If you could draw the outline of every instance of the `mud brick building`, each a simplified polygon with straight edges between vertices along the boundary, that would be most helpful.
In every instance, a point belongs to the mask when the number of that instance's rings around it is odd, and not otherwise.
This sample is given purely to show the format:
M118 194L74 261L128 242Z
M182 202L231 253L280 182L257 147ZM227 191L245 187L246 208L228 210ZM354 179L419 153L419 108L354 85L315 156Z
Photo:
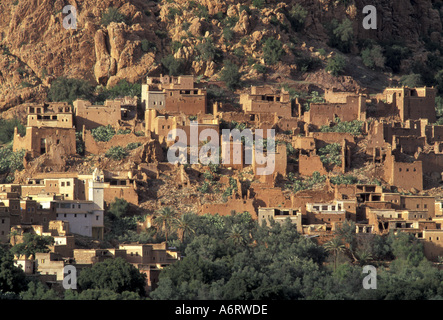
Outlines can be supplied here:
M407 162L401 162L396 160L396 156L391 149L388 149L384 163L384 180L391 185L396 186L405 190L415 189L419 191L423 190L423 165L422 161L411 160Z
M108 100L102 105L92 105L90 101L82 100L77 100L73 102L75 119L75 126L77 131L86 130L90 130L96 128L100 126L105 126L110 125L117 128L122 117L121 101L117 100Z
M52 103L48 104L33 104L27 107L27 126L32 127L43 127L66 128L72 128L74 124L73 121L73 115L71 106L67 103Z
M194 76L190 75L175 77L167 75L162 75L159 77L147 77L146 84L142 84L142 89L141 100L142 104L146 110L152 109L166 112L167 113L183 113L186 115L190 115L205 114L207 107L207 93L205 88L199 88L196 86Z
M18 151L22 149L26 150L29 157L32 158L45 154L49 154L51 159L49 162L54 161L58 158L63 156L76 154L76 147L75 130L73 126L73 117L71 107L65 103L52 103L50 104L33 104L27 107L27 119L26 134L23 138L18 132L16 127L14 130L13 150Z
M309 111L306 111L303 115L303 121L315 127L320 128L320 127L328 124L338 118L342 121L351 121L355 120L366 121L366 96L359 94L348 94L336 96L336 95L330 92L324 95L328 100L324 103L311 103Z
M190 120L189 117L183 114L163 114L156 110L150 109L145 112L146 136L156 139L163 145L171 145L175 143L173 135L175 130L182 130L185 132L187 140L187 146L189 146L191 142L191 127L195 125L197 135L200 137L200 133L206 129L214 130L214 131L218 137L220 133L219 119L211 117L207 118L199 118L196 120ZM220 138L218 138L218 143L220 143Z
M277 207L269 207L265 208L258 208L258 221L260 226L264 222L269 225L271 220L280 223L285 223L289 219L291 223L296 225L298 232L302 232L302 215L300 209L287 208Z
M251 86L250 93L245 93L240 95L240 103L245 114L251 115L267 113L271 114L275 113L278 117L285 118L291 118L293 115L291 101L288 93L285 89L277 90L269 86Z
M395 116L398 116L399 120L403 122L410 119L415 120L424 119L428 119L430 123L434 123L436 119L435 103L436 89L432 87L414 88L402 87L400 88L387 88L380 94L376 96L377 103L383 102L385 110L391 106Z

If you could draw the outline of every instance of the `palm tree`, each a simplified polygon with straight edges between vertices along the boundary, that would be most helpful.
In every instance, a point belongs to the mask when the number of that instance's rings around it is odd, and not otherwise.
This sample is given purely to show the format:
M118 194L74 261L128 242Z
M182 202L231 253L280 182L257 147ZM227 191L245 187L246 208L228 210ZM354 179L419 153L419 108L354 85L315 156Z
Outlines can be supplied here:
M153 222L157 227L159 229L160 229L164 230L165 234L166 242L167 244L168 238L168 233L175 220L177 219L178 213L176 213L174 209L170 207L164 207L158 211L157 214L158 214Z
M195 233L194 227L195 228L193 219L192 219L194 214L184 214L178 219L174 220L173 225L174 225L174 229L178 232L178 236L181 242L183 243L185 238L185 235L189 235L190 234Z
M343 244L341 239L338 237L336 237L324 244L324 248L329 252L333 252L334 256L334 271L336 270L336 266L338 254L341 252L344 252L346 249L345 245Z
M232 241L235 246L242 246L246 243L245 234L244 230L242 229L240 225L233 225L229 231L227 233L228 236L227 239Z
M357 250L356 255L360 264L363 265L367 263L369 261L373 259L372 255L370 251L366 249L360 249L362 250Z
M16 237L20 235L20 233L16 230L12 230L14 231L11 231L9 235L10 239L12 238L13 242L13 243L10 244L13 246L15 246L17 241L16 238Z

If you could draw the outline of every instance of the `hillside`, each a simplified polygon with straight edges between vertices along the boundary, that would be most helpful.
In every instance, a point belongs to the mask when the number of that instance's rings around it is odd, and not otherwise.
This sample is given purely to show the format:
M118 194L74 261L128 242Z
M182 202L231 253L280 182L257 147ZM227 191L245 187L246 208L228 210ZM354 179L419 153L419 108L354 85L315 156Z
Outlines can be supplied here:
M376 91L392 83L401 75L421 67L424 76L441 63L441 2L427 0L412 2L407 0L393 1L376 0L373 4L377 9L378 29L366 30L361 26L363 1L287 1L283 2L258 0L244 2L236 1L154 1L132 0L128 1L92 0L71 2L77 7L78 23L76 31L63 29L63 8L69 1L49 0L39 1L5 0L0 3L0 69L0 110L6 110L27 102L45 100L48 88L53 80L61 76L88 80L92 85L115 86L121 79L140 84L146 76L169 72L161 60L171 54L181 62L179 71L201 76L201 79L216 80L227 59L239 65L245 85L262 79L253 66L260 63L266 66L267 82L288 83L298 91L333 87L349 90L367 87ZM363 50L377 45L381 47L385 62L372 70L363 64L361 54ZM324 71L327 63L336 54L344 54L347 66L337 78ZM275 63L270 63L264 52L264 43L269 37L281 41L282 46ZM117 9L124 22L107 24L102 18L110 6ZM423 79L429 85L433 79ZM342 24L349 19L350 25Z

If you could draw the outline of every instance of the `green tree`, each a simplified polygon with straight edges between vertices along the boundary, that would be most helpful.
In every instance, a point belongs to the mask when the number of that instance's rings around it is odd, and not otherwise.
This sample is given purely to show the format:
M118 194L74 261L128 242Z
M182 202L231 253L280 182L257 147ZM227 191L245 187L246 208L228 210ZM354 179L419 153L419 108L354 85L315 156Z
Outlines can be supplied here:
M410 73L412 74L405 75L400 78L400 84L403 86L407 86L411 88L420 87L424 85L420 74Z
M356 120L350 121L342 121L338 118L336 118L335 121L335 125L331 126L322 126L320 129L321 132L346 132L351 134L357 136L362 134L363 126L363 121Z
M81 271L78 277L78 284L80 291L91 289L110 290L120 294L125 291L134 292L141 296L145 295L144 285L145 287L145 275L139 272L139 270L121 258L119 257L114 259L106 259L105 261L96 263L90 268L86 268Z
M345 245L343 243L341 238L339 237L334 237L333 239L328 242L324 244L324 249L325 247L326 251L331 252L334 256L334 271L336 270L337 264L337 260L339 253L343 253L346 249Z
M13 254L9 251L0 246L0 292L6 293L9 292L18 294L20 291L26 290L27 284L27 280L24 272L20 269L14 265L13 258Z
M241 74L239 71L239 67L234 63L230 61L226 61L223 68L221 72L220 80L224 82L227 86L228 88L232 90L240 86L240 82Z
M143 52L154 52L154 54L157 50L157 48L155 42L152 42L146 39L142 39L141 42L141 47Z
M28 289L26 291L22 291L20 294L21 299L24 300L60 300L60 298L54 290L49 288L41 282L39 281L30 281L28 285Z
M338 49L344 53L349 53L351 48L353 39L354 37L354 33L351 20L346 18L339 22L334 19L328 27L329 31L329 45Z
M162 58L161 62L164 67L168 71L169 75L173 76L177 76L184 73L184 63L182 59L177 59L172 55L168 55L163 58Z
M159 230L163 230L165 233L166 243L168 240L168 235L177 218L178 214L173 208L169 207L163 207L158 211L156 216L154 220L154 224L156 225Z
M128 154L124 148L120 146L113 146L106 151L105 156L113 160L119 161L120 160L124 159Z
M113 7L109 7L106 11L102 13L101 19L101 23L103 26L107 26L111 23L114 22L119 23L124 22L126 23L127 18L125 15L121 14L117 8Z
M29 233L25 233L23 237L23 242L20 243L11 248L10 252L16 255L24 255L28 257L38 252L45 253L50 251L48 247L54 243L54 238L50 236L42 236L35 234Z
M50 88L48 92L48 97L49 101L54 102L67 102L71 104L78 99L92 100L93 97L94 87L85 80L71 78L59 77L52 82Z
M263 56L264 60L267 65L273 65L279 62L281 58L285 53L281 41L271 37L270 37L265 40L265 41L263 45Z
M325 164L333 164L339 166L343 165L342 164L342 147L340 143L331 143L333 144L328 144L318 150L320 157L321 162Z
M367 48L362 51L361 54L363 62L366 66L372 69L377 69L375 68L383 69L385 65L386 59L383 54L383 50L381 46L377 45L375 45L370 48Z
M214 44L212 38L205 38L204 41L197 45L196 47L200 55L200 58L204 61L214 61L218 60L221 56L221 52L220 51Z
M291 23L293 29L297 32L301 31L303 29L308 12L303 6L297 3L297 4L293 6L287 15L288 19Z
M330 59L329 58L326 68L324 69L332 74L332 75L337 76L341 74L343 72L346 65L346 62L344 58L340 55L337 55Z
M179 240L183 243L184 242L186 237L192 234L195 234L195 214L184 214L179 218L174 220L173 223L173 229L177 231Z
M112 87L108 88L99 87L96 91L97 91L97 95L95 99L96 99L97 103L102 103L108 100L113 100L118 98L122 98L127 96L130 97L136 97L141 98L141 84L137 83L131 83L122 78L116 85Z
M13 141L14 128L17 127L17 130L20 135L23 136L26 134L26 127L20 123L19 119L13 118L15 119L0 119L0 144L5 144L9 143Z
M229 231L228 229L227 236L227 240L232 242L235 246L243 246L245 245L247 241L245 232L241 226L242 225L233 225Z
M83 155L85 150L85 144L82 138L82 134L81 132L77 132L75 133L76 139L76 153L80 155Z
M254 64L253 67L257 72L257 73L262 75L263 80L265 80L266 79L267 67L261 64Z
M121 198L114 198L114 201L110 203L108 211L108 213L112 214L114 218L115 217L120 218L127 214L128 211L130 206L128 202L125 199Z
M106 125L108 126L100 126L91 130L91 134L95 141L102 142L106 142L110 140L116 133L114 129L111 125Z

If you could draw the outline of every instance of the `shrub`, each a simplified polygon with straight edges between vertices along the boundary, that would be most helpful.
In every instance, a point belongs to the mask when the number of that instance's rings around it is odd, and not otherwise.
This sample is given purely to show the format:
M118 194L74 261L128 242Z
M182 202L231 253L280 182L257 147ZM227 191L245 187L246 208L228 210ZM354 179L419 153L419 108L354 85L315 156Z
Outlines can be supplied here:
M423 86L424 85L422 80L420 74L410 73L412 74L402 76L400 79L400 84L403 86L407 86L411 88Z
M114 7L109 7L106 12L102 13L101 20L101 24L107 27L110 23L114 22L118 23L122 22L126 22L126 16L120 13L118 9Z
M202 186L198 188L198 192L199 191L202 193L209 193L211 188L210 189L210 184L206 181L201 185Z
M316 91L313 91L312 90L311 95L306 101L303 106L304 111L309 111L310 109L310 104L313 103L324 103L325 101L323 97Z
M156 44L155 43L150 41L146 39L142 39L144 40L141 40L141 48L143 52L156 52L157 50Z
M142 144L139 142L131 142L133 143L129 143L126 148L128 150L133 150L141 146Z
M320 129L321 132L346 132L355 135L361 135L362 133L362 127L364 122L362 121L355 120L347 122L343 121L345 122L340 121L340 119L336 118L336 123L333 127L327 126L322 126Z
M183 47L183 44L179 41L174 41L172 42L171 43L171 48L173 53L176 53L179 49Z
M359 183L359 181L355 176L349 175L339 175L337 176L331 177L330 180L331 183L336 185L347 184L355 184Z
M295 4L297 5L293 6L287 15L287 17L290 22L292 26L292 27L296 32L301 31L304 26L305 21L308 14L308 12L304 7L299 4Z
M172 7L171 6L168 10L167 18L171 20L173 20L174 19L176 15L181 15L182 11L178 8Z
M290 189L295 193L304 190L311 189L316 185L325 182L326 178L325 176L320 174L319 172L315 171L312 176L313 177L307 178L303 179L305 180L295 178L293 173L291 171L288 175L288 180L290 181L284 186L288 189Z
M106 151L105 156L113 160L120 160L124 159L127 155L127 153L125 149L123 147L119 146L114 146L116 147L112 147Z
M317 69L321 66L321 62L318 58L306 57L301 57L296 60L296 63L297 67L302 73L314 71Z
M226 61L222 70L220 80L226 83L227 87L232 90L236 88L240 85L240 81L241 75L239 71L239 67L237 65L230 61Z
M15 119L0 119L0 143L2 144L6 144L13 141L14 128L17 127L18 133L23 137L26 133L26 127L20 123L19 119L13 118Z
M264 7L265 0L253 0L252 3L252 4L255 8L260 9Z
M207 19L209 18L209 12L207 7L200 4L198 4L196 13L197 17Z
M14 153L11 146L0 148L0 174L6 174L13 175L15 171L20 171L24 169L23 163L23 159L27 151L23 149L15 152Z
M361 54L364 65L372 69L381 68L385 66L386 59L383 54L383 50L381 46L377 45L376 45L371 48L367 48L362 51Z
M184 69L184 64L182 60L181 59L177 59L172 55L168 55L162 59L161 62L164 67L168 70L169 75L173 76L177 76L183 73Z
M71 78L59 77L51 83L51 86L48 93L48 97L49 101L54 102L67 102L71 104L76 100L79 99L91 100L93 96L94 87L84 80Z
M320 157L321 162L325 164L333 164L339 166L343 165L342 164L341 155L342 148L340 144L338 143L331 143L333 144L328 144L318 150Z
M107 100L112 100L121 97L127 96L132 97L136 96L140 98L141 96L141 84L137 83L130 83L122 78L114 87L108 88L101 88L97 90L96 102L101 103Z
M213 42L211 38L206 38L205 41L197 45L197 49L200 54L200 58L205 61L213 61L217 60L221 57L221 53L213 43Z
M116 134L121 135L123 135L131 133L131 130L129 129L118 129L116 133Z
M92 137L93 137L95 141L104 142L109 141L116 133L112 126L108 125L106 126L101 126L91 130Z
M349 53L350 51L354 35L352 23L349 19L345 18L340 23L334 19L328 27L327 25L327 29L329 29L329 45L338 49L344 53Z
M224 38L228 41L232 41L234 36L234 34L233 30L229 27L225 27L223 30L223 34Z
M390 68L391 68L392 72L397 73L400 71L401 62L410 55L410 50L402 45L400 44L393 44L391 45L385 45L384 48L385 49L384 54L386 58L385 65Z
M115 217L120 218L124 216L127 212L129 208L129 204L125 199L121 198L115 198L113 202L111 202L109 206L108 213L112 214L114 218Z
M76 153L80 155L83 155L85 150L85 144L82 138L82 134L81 132L77 132L75 133L76 139Z
M346 62L344 58L340 55L337 55L329 60L325 70L331 73L332 75L337 76L343 72L345 65L346 67Z
M280 61L281 57L285 54L281 41L274 38L267 38L263 46L263 57L265 61L265 63L269 65L273 65Z
M235 56L236 56L240 59L241 59L245 57L245 53L243 47L236 47L233 52Z

